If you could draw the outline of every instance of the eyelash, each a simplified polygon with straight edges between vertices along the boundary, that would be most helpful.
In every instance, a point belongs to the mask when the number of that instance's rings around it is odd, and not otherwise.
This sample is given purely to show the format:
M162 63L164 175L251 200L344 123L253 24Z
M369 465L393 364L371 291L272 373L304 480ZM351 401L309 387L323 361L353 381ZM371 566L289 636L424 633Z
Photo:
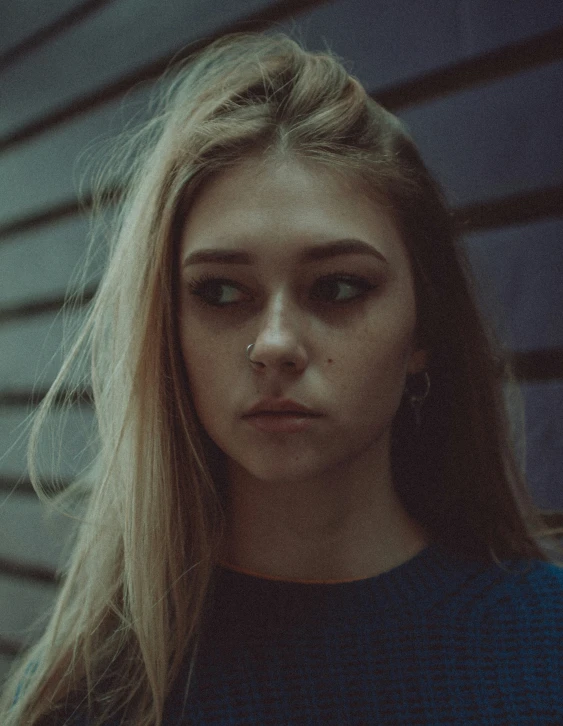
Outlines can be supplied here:
M226 308L243 303L248 301L241 301L222 303L213 302L206 298L206 294L211 286L219 286L223 285L234 288L240 291L244 292L243 287L234 281L227 278L213 276L212 274L205 274L200 277L189 282L188 289L190 293L198 298L205 305L217 308ZM367 293L376 288L378 286L363 277L338 272L318 278L315 283L324 282L340 282L354 286L360 289L360 293L352 297L345 300L335 301L336 300L323 301L316 300L316 302L339 306L356 302L365 297Z

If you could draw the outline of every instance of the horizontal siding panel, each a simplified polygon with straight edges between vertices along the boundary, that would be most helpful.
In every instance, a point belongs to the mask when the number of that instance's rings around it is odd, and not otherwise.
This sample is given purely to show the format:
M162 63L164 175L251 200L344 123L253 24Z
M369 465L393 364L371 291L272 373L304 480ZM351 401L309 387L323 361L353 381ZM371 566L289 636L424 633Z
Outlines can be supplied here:
M120 99L31 140L0 155L0 226L21 218L76 199L83 178L108 159L106 144L122 131L125 126L133 121L141 123L150 117L149 104L152 85L146 84L140 86L124 100ZM90 180L88 177L84 183L84 194L88 193Z
M58 590L57 586L44 583L38 583L0 575L0 602L2 602L2 613L0 638L18 642L24 645L30 645L37 640L44 630L48 618L52 610Z
M84 320L85 310L78 310L71 314L44 314L21 320L15 320L3 323L0 327L0 390L16 390L46 387L52 383L60 369L63 358L63 350L68 350L68 346L63 349L63 341L69 326L76 326ZM72 380L80 381L80 370L76 369Z
M54 295L63 296L73 280L76 284L80 279L78 275L82 270L86 260L85 255L90 233L90 220L87 215L81 214L13 236L0 243L0 321L3 312L23 305L53 297ZM89 265L84 282L88 284L100 280L101 266L105 258L105 249L102 240L95 247L93 252L99 260L98 264Z
M546 383L528 383L521 386L525 407L527 449L526 454L526 468L530 482L530 487L536 504L541 508L563 510L563 438L561 434L563 430L563 381Z
M494 0L457 0L466 30L466 47L471 54L490 51L502 44L517 42L534 35L539 35L563 24L563 3L559 0Z
M463 57L464 31L457 3L450 0L402 0L390 3L377 3L372 0L340 0L340 2L326 3L297 18L298 33L310 50L324 50L327 45L344 60L349 71L359 79L370 93L380 89L459 61ZM295 23L291 20L277 25L280 30L291 33Z
M411 130L424 158L445 189L452 204L457 206L548 186L555 186L563 182L563 95L560 91L563 74L563 62L557 62L518 75L454 94L398 113Z
M371 93L514 43L521 42L552 30L563 24L563 4L558 0L544 0L538 4L535 0L501 0L493 3L486 0L405 0L377 3L372 0L343 0L322 5L295 19L308 48L323 50L327 42L331 49L347 61L350 71L360 79ZM278 24L280 29L291 32L294 24L290 21Z
M75 524L74 520L49 508L36 497L14 492L16 493L0 495L0 559L8 560L23 564L55 570L63 565L63 557L67 555L65 548Z
M3 111L0 123L0 135L4 136L29 121L67 104L73 100L111 83L143 66L180 50L188 44L212 34L221 28L258 11L278 4L272 0L239 0L235 3L226 3L222 0L168 0L163 3L156 3L152 0L115 0L101 11L89 17L82 23L37 49L3 74Z
M511 350L521 352L553 348L563 348L563 323L561 313L563 305L563 219L553 219L517 227L509 227L468 235L463 239L479 290L482 308L495 326L502 341Z
M3 55L8 51L42 29L58 20L68 12L83 4L85 0L19 0L15 2L3 2L2 7L0 29L0 53Z
M92 447L88 448L89 440L94 429L94 419L92 410L85 407L77 407L64 414L59 410L55 410L50 416L39 440L39 472L46 482L58 479L68 480L77 475L91 460L94 453ZM27 476L27 445L29 438L29 412L27 408L19 407L2 407L0 411L0 477L11 480ZM61 443L59 447L59 431Z

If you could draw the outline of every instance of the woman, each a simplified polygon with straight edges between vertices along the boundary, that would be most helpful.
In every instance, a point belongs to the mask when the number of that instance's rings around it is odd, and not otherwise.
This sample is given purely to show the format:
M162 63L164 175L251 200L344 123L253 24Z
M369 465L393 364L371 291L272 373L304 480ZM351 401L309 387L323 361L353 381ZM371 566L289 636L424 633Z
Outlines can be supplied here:
M309 53L285 35L235 34L211 44L179 74L161 115L149 126L142 151L138 146L110 262L73 355L90 345L99 453L88 474L70 492L86 493L85 514L54 613L45 634L12 676L5 695L3 724L135 724L554 723L562 720L563 573L556 563L557 541L549 536L512 456L503 396L503 365L477 313L448 209L407 133L330 54ZM43 419L63 378L62 373L42 408Z

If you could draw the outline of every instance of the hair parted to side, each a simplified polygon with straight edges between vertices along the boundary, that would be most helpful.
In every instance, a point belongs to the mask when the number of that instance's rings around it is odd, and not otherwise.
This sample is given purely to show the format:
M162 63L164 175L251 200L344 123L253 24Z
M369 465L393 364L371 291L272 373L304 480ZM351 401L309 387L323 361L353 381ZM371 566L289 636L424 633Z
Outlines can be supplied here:
M135 726L161 726L165 698L186 656L193 665L224 524L220 453L204 433L195 413L179 348L176 257L182 223L196 194L210 178L247 157L281 160L293 154L349 181L389 210L399 227L411 258L416 287L419 342L430 351L431 393L423 409L421 430L415 434L408 405L401 404L394 426L392 461L396 486L407 509L428 530L430 537L465 557L555 560L561 553L534 504L513 454L503 392L506 375L493 340L477 313L467 270L442 193L426 170L409 135L396 118L371 99L332 52L311 53L285 34L235 33L214 42L179 69L160 111L131 145L125 175L126 191L107 268L76 345L39 411L32 434L30 468L34 488L45 499L34 463L34 444L73 362L85 349L91 356L91 378L97 424L98 453L89 470L56 502L84 492L83 516L52 617L42 638L22 657L7 684L0 711L3 726L58 723L87 703L95 724L104 724L114 713Z

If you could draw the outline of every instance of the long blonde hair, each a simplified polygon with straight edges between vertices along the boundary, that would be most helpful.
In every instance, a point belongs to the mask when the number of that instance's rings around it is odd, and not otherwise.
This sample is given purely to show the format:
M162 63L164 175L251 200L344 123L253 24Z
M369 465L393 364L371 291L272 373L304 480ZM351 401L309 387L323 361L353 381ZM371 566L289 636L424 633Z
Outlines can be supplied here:
M296 154L356 181L395 216L412 259L417 295L420 337L432 352L430 368L432 387L419 434L414 433L407 406L400 406L394 427L392 459L397 486L406 506L427 528L431 536L466 557L550 559L557 548L531 498L513 456L502 391L503 378L497 350L479 318L448 209L403 126L372 99L331 52L312 53L284 34L237 33L215 41L178 70L158 114L132 142L125 160L127 193L122 203L108 265L73 350L38 411L30 442L30 472L37 494L47 502L33 458L38 436L75 363L86 350L91 357L91 381L96 419L96 457L87 471L53 502L75 501L79 524L56 605L44 634L18 663L7 684L0 711L3 726L56 722L87 705L97 725L119 712L137 726L161 725L166 695L187 655L193 669L197 655L198 639L225 523L221 453L204 433L195 412L178 342L175 256L182 224L194 196L209 178L251 154L268 158Z

